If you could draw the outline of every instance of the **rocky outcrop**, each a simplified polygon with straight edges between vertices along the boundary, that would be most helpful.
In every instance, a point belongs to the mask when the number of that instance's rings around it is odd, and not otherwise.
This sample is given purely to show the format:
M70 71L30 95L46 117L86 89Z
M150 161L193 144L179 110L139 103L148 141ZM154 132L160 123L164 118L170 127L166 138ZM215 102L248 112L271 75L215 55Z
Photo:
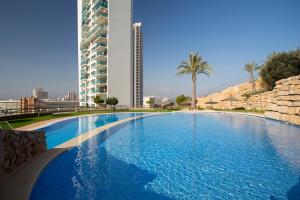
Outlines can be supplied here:
M218 93L213 94L205 97L198 98L197 105L203 108L225 109L244 108L248 110L256 109L257 110L262 110L266 111L265 115L270 118L289 122L295 124L300 125L300 75L284 79L280 80L276 82L276 87L271 91L258 93L260 94L252 95L247 98L247 94L251 93L251 83L246 83L240 84L236 86L230 87ZM232 102L222 101L230 96L234 96L238 100ZM263 89L260 79L256 83L256 87L258 91ZM211 99L216 104L206 104Z
M40 131L26 131L6 130L0 129L0 177L4 175L9 173L22 164L26 162L38 154L46 150L46 142L45 133Z
M268 97L263 94L263 93L251 96L248 100L245 96L245 94L250 94L252 90L252 86L251 83L247 82L235 86L229 87L220 92L219 92L203 97L197 99L197 105L202 108L211 108L211 106L215 109L232 109L236 108L241 107L249 109L253 109L259 107L264 107L267 102ZM261 79L258 79L255 83L257 91L261 91L265 90ZM225 99L229 97L234 96L239 101L222 101ZM217 102L214 104L207 104L207 102L211 99L213 100L211 101Z
M266 110L265 114L267 117L275 119L289 122L295 124L300 125L300 74L299 76L289 77L291 78L281 80L276 82L276 86L272 92L272 97L266 107Z

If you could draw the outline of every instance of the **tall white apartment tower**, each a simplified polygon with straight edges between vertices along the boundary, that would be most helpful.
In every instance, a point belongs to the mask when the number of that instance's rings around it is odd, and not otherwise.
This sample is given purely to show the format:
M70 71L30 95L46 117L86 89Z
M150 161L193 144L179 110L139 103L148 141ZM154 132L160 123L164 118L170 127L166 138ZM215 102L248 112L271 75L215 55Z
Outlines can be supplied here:
M93 99L96 95L104 99L108 97L117 97L119 101L119 105L133 106L133 69L132 14L132 0L78 0L78 42L79 84L80 106L95 106Z
M133 26L133 93L134 107L143 107L143 36L141 28L142 28L142 24L140 23L134 23Z

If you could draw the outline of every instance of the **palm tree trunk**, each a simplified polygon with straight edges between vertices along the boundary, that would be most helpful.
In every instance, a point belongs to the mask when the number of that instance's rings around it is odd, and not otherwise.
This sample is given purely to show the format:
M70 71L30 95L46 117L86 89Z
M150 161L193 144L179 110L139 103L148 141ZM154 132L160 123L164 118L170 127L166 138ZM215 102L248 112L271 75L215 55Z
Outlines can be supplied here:
M196 76L194 75L192 75L192 109L196 109Z
M251 73L251 77L252 89L252 93L255 93L256 92L255 83L254 77L253 73Z

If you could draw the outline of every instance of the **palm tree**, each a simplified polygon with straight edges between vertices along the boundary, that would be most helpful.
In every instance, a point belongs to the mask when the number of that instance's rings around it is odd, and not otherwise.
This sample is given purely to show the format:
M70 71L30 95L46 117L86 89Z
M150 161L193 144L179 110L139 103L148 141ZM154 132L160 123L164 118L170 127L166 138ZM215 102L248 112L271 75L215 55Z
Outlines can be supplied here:
M189 56L189 59L190 60L181 62L181 65L176 69L178 70L177 75L180 76L188 74L191 74L192 78L192 108L195 109L196 107L196 83L197 75L200 74L205 74L209 77L212 72L212 69L210 65L205 61L204 62L203 58L196 53L191 52Z
M252 93L255 93L256 91L255 85L255 81L254 72L260 69L261 67L257 65L255 61L254 62L248 63L247 63L243 69L243 70L247 71L250 75L250 81L252 85Z

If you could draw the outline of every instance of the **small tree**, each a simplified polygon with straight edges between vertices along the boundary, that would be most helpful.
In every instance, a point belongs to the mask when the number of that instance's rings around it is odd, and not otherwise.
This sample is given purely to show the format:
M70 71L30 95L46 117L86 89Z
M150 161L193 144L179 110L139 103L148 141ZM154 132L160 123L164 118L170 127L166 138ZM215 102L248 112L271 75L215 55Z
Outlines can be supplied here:
M177 105L181 105L182 103L187 101L190 100L190 97L182 95L180 95L176 97L176 101Z
M155 103L154 99L153 98L149 98L149 100L145 103L149 104L150 108L152 108Z
M260 69L260 65L259 67L255 62L250 62L252 63L247 63L243 69L244 70L248 72L250 76L250 82L252 85L252 93L255 93L256 92L255 81L255 74L254 76L255 71L259 70Z
M104 100L99 97L101 96L96 96L93 101L94 101L94 103L98 105L98 106L103 103L104 103Z
M106 104L112 106L110 107L114 109L112 110L115 110L115 108L118 103L118 99L115 97L108 97L106 100Z

